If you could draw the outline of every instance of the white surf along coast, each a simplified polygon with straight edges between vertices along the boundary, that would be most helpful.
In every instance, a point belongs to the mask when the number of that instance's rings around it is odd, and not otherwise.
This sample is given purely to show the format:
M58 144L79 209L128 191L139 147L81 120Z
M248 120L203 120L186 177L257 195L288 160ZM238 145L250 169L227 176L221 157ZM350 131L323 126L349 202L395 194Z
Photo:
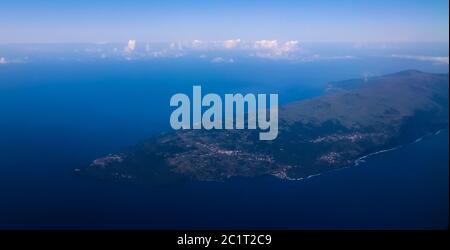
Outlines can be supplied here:
M394 147L373 152L366 155L360 157L353 162L353 164L344 167L331 170L330 172L340 171L346 169L359 166L364 163L371 157L377 155L397 150L398 149L410 144L419 143L423 141L427 136L436 136L440 134L443 130L444 129L440 129L430 135L425 135L418 138L412 142ZM309 175L305 177L297 178L288 177L285 170L281 172L277 172L271 175L283 180L294 181L299 181L308 179L322 175L322 173L315 174Z

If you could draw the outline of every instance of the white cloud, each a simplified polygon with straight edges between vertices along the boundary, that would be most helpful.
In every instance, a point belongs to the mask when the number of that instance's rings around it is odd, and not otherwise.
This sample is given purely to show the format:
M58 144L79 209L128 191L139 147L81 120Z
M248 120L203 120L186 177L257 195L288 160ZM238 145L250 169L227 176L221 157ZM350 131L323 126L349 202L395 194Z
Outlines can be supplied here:
M257 49L276 49L278 46L278 41L276 40L260 40L255 42L254 47Z
M191 45L192 45L193 48L201 48L204 44L204 42L200 40L194 40Z
M350 55L344 55L342 56L329 56L323 57L320 59L327 60L350 60L357 59L357 57Z
M182 51L174 50L176 51L166 50L162 50L158 51L152 51L147 53L148 56L152 58L177 58L182 57L185 55Z
M449 64L449 57L439 56L425 56L407 55L400 55L394 54L390 57L397 58L408 59L422 61L428 61L433 62L439 64Z
M234 60L232 58L228 59L227 59L220 57L216 57L212 59L211 62L214 63L234 63Z
M285 43L283 45L280 49L283 53L287 53L295 51L299 49L299 42L296 40L291 40L293 41L288 41Z
M179 50L183 50L183 45L179 42L173 42L171 43L170 44L170 49Z
M242 51L246 51L250 54L254 56L269 58L292 57L293 52L298 51L300 47L299 45L299 41L293 40L280 43L278 40L262 40L251 42L245 42L238 38L233 39L218 41L212 41L194 40L190 42L186 43L170 43L170 50L180 50L187 51L191 50L204 51L220 51L224 49L226 50L230 50L238 48Z
M223 42L223 46L227 49L231 49L236 47L241 41L240 39L235 39L233 40L227 40Z
M27 57L25 57L21 59L15 59L9 60L11 59L7 59L4 57L0 57L0 65L12 64L25 63L27 62L29 58Z
M130 53L134 51L136 47L136 40L129 40L127 45L124 50L125 52Z
M287 41L287 42L281 44L276 40L259 40L254 43L253 48L260 51L255 54L255 55L259 57L268 58L275 58L290 57L292 53L299 50L299 42L296 40Z

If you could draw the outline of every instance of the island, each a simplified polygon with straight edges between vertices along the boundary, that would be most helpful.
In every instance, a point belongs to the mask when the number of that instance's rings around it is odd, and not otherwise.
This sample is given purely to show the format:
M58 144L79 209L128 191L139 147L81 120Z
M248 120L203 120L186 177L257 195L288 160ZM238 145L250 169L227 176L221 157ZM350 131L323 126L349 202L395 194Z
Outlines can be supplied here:
M443 129L448 129L449 87L449 74L435 74L422 72L415 70L408 70L392 74L362 79L356 79L329 83L326 92L321 96L284 105L279 108L279 131L278 138L272 141L260 141L256 130L179 130L158 135L130 148L95 159L90 165L76 171L80 174L111 180L163 184L189 180L212 181L223 181L233 177L249 177L270 175L289 180L299 180L328 171L356 165L366 156L413 142L419 138Z

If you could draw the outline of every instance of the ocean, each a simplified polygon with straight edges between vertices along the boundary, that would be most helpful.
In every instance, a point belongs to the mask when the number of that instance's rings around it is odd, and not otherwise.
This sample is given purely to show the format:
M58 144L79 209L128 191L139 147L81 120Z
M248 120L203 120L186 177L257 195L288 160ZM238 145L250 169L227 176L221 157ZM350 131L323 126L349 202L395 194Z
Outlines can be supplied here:
M300 181L285 181L274 177L234 178L224 182L194 182L171 186L113 183L73 174L73 169L87 166L93 159L137 143L153 135L169 130L170 98L175 93L190 93L193 85L201 85L204 93L278 93L281 104L322 94L328 82L396 72L412 68L429 72L448 73L448 66L398 58L386 58L307 62L295 62L278 60L245 59L228 64L217 64L193 58L172 58L151 60L119 61L51 62L0 65L0 228L136 228L157 229L246 228L311 229L434 229L448 228L448 129L392 151L371 156L358 166L330 172Z

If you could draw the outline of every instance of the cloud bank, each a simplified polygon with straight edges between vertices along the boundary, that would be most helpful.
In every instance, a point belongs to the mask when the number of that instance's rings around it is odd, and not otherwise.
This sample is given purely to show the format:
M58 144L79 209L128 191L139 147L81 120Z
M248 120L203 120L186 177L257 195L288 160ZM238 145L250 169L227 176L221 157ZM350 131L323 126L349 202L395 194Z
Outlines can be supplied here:
M255 56L266 58L288 58L292 57L292 54L300 49L299 42L296 40L287 41L284 43L280 43L276 40L261 40L254 42L253 48L258 51Z
M232 49L236 47L241 41L240 39L235 39L233 40L227 40L223 42L223 46L227 49Z
M234 60L230 58L231 59L226 59L222 57L216 57L211 60L212 63L234 63Z
M408 59L422 61L428 61L433 62L439 64L449 64L449 57L439 56L426 56L408 55L400 55L394 54L390 56L394 58Z

